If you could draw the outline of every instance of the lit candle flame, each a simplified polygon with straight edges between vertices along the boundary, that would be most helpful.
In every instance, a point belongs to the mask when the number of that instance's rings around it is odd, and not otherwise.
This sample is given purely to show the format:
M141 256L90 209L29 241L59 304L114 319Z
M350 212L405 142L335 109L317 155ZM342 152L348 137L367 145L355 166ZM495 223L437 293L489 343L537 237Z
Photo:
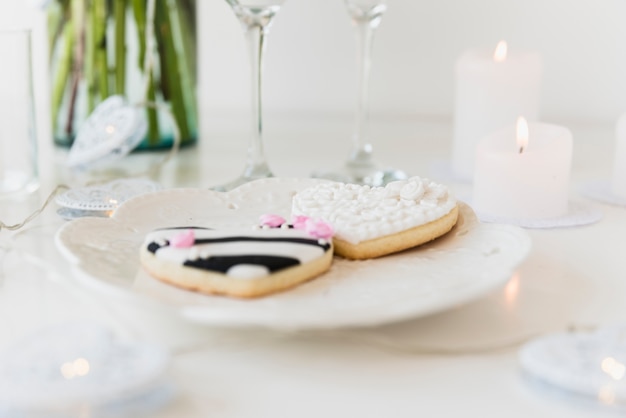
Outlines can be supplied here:
M508 47L506 41L502 40L497 45L494 52L493 58L495 62L503 62L506 60L507 56L507 51Z
M528 146L529 140L529 130L528 123L525 118L520 116L517 120L516 127L516 139L518 148L521 155Z
M504 289L504 295L507 306L513 307L514 306L519 295L520 289L520 276L518 272L515 272L512 276L508 283L506 285Z

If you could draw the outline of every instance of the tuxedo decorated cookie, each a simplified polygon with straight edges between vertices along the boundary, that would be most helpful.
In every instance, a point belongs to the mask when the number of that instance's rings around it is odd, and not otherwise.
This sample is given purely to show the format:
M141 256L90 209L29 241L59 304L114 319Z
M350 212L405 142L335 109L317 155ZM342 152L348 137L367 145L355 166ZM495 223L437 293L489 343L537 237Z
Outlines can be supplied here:
M141 249L141 264L151 275L165 282L187 289L210 294L219 294L247 298L262 296L289 288L313 278L326 271L330 266L333 254L332 231L326 223L300 217L289 224L281 217L274 215L263 215L260 225L250 229L234 230L218 230L194 227L159 229L148 234Z

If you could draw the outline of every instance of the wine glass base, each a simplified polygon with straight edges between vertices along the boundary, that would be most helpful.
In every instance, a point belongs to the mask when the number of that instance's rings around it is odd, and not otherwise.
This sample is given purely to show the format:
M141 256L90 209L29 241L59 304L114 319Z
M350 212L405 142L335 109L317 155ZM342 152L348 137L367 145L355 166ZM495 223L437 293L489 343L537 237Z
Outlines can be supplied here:
M324 172L313 172L312 177L353 184L368 185L374 187L383 186L394 181L403 180L408 178L408 175L402 170L391 168L384 168L384 169L373 167L368 171L358 170L358 172L352 170L347 166L334 171Z
M215 191L226 192L234 189L242 185L251 181L259 179L266 178L274 177L272 173L268 173L264 175L250 176L241 176L238 178L229 182L219 185L211 187L210 189Z

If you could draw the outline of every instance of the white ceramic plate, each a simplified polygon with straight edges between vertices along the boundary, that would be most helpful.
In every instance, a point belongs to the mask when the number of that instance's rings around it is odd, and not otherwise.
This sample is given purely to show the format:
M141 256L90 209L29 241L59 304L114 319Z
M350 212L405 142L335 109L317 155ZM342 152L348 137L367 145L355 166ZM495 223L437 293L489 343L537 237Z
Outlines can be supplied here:
M471 209L462 203L459 223L449 234L427 245L376 260L350 261L336 257L329 272L309 282L287 291L255 300L240 300L217 296L209 296L179 289L156 280L143 271L139 263L139 248L146 234L154 229L175 226L204 226L218 228L238 227L256 225L261 214L274 213L289 217L292 196L298 191L319 181L311 179L265 179L249 183L229 193L224 193L201 189L171 189L143 195L129 200L119 207L112 218L85 218L74 220L60 229L57 235L57 243L63 254L75 265L77 276L102 290L106 290L171 307L190 320L217 326L260 326L278 329L322 329L355 326L371 326L429 314L447 309L475 299L505 284L515 268L527 255L531 246L530 239L524 230L513 226L479 223Z

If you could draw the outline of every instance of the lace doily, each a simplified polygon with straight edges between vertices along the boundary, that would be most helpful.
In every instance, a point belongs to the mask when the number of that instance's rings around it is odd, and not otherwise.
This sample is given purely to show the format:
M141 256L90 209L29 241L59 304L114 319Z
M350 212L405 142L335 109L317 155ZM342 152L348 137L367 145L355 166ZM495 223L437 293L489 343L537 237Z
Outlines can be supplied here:
M563 228L587 225L595 223L602 219L603 213L596 208L583 202L569 201L569 205L568 213L563 216L543 219L533 219L515 218L493 215L486 213L476 212L477 216L482 222L510 224L526 228L537 229Z
M574 394L587 396L606 405L626 405L626 326L622 325L602 329L594 333L559 333L536 339L523 346L519 353L519 360L524 371L534 378L542 382Z
M568 214L559 217L543 219L528 219L512 218L483 213L477 211L477 215L481 221L485 222L510 224L533 229L542 229L581 226L595 223L602 219L603 215L601 211L585 203L570 201ZM461 177L455 173L449 160L437 160L430 166L430 176L444 182L454 182L466 185L471 186L471 179ZM608 196L609 192L604 190L598 189L594 196L586 195L608 203L620 204L618 198L614 197L612 201L602 199L603 196ZM462 200L471 205L471 196L463 196ZM626 206L626 199L622 199L621 204Z
M113 211L123 202L132 197L147 193L156 191L161 189L161 185L151 180L143 179L119 179L103 184L71 189L57 196L55 200L58 205L64 208L80 211Z
M610 182L606 180L599 180L585 183L580 186L580 191L582 195L589 198L600 202L618 206L626 206L626 197L617 196L612 192Z
M116 341L108 330L96 324L78 323L66 323L42 329L11 346L0 358L0 416L14 416L35 411L40 413L49 412L72 414L80 408L94 409L111 407L120 408L124 402L135 402L139 399L149 399L152 392L163 390L169 357L165 350L157 346L134 343L123 343Z

